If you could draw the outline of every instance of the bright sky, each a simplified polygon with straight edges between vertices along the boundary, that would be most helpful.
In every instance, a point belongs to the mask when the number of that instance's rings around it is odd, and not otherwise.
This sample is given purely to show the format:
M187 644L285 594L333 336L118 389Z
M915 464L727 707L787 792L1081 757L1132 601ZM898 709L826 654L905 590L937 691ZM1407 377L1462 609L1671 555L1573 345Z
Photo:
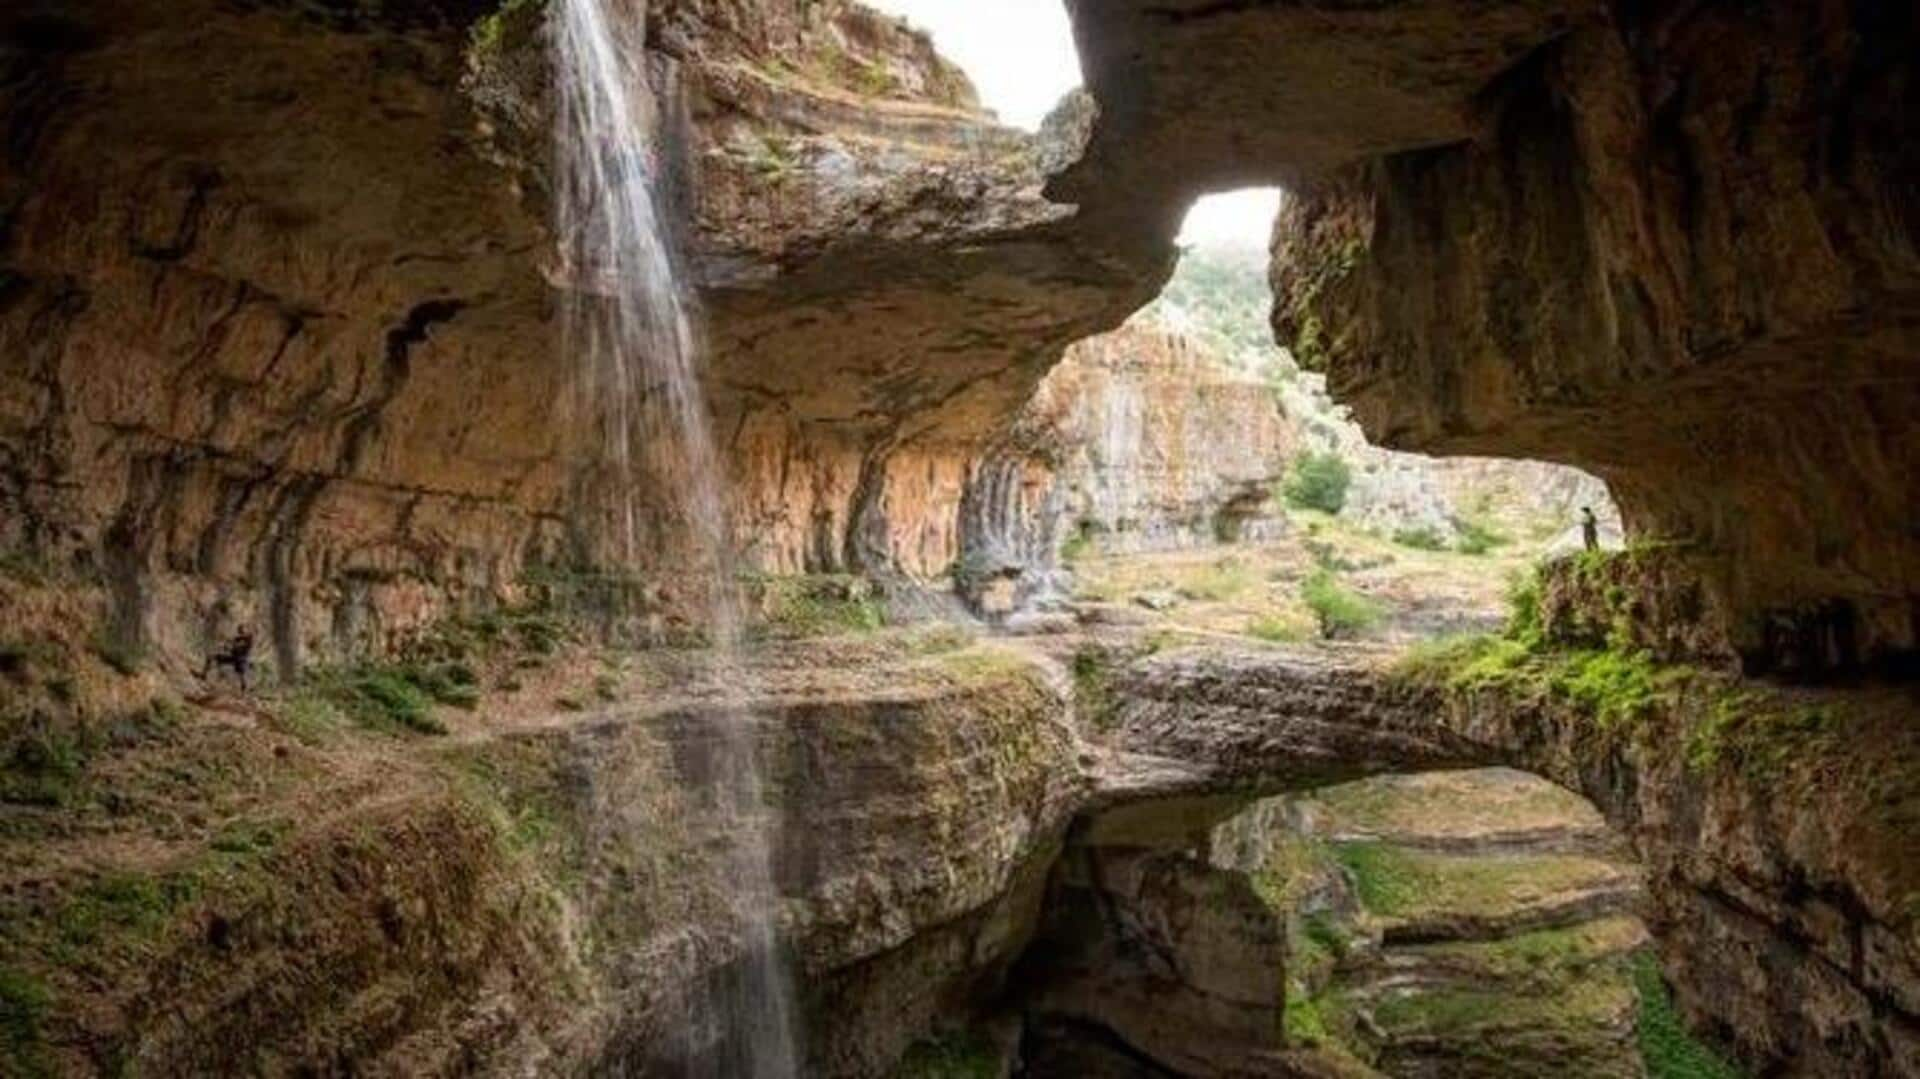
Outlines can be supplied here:
M873 7L905 18L932 34L938 50L968 73L986 106L996 111L1004 122L1033 131L1060 100L1083 81L1065 7L1059 0L865 0ZM1266 245L1280 194L1270 189L1214 196L1201 200L1189 215L1180 237L1182 245Z
M871 7L907 18L914 25L931 32L940 52L968 73L986 105L998 112L1003 122L1036 131L1043 119L1066 94L1083 82L1065 6L1060 0L865 0Z

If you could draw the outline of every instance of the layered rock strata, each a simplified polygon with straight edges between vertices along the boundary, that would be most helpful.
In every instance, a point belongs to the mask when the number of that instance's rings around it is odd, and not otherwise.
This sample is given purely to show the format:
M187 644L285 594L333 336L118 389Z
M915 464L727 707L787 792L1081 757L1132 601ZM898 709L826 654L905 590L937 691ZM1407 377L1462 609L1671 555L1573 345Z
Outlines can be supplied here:
M1590 804L1534 776L1495 770L1381 778L1281 800L1229 822L1214 839L1214 860L1230 859L1252 873L1264 898L1286 924L1290 946L1287 1031L1329 1054L1356 1057L1393 1076L1640 1076L1643 1072L1635 1031L1636 996L1628 964L1647 938L1632 910L1639 897L1638 881Z
M1914 540L1916 440L1912 396L1920 220L1913 57L1920 26L1904 6L1819 3L1767 10L1625 5L1545 46L1485 88L1473 140L1381 156L1302 186L1275 232L1276 325L1283 338L1330 373L1334 390L1384 444L1439 453L1507 453L1571 461L1607 479L1636 531L1693 545L1708 586L1733 617L1728 643L1757 668L1798 669L1798 657L1772 652L1768 628L1784 622L1811 636L1845 625L1853 643L1828 669L1902 668L1920 641Z
M114 635L180 668L239 625L253 629L279 668L387 645L456 606L510 599L535 570L605 566L588 479L608 448L582 444L584 402L558 332L545 173L549 135L541 5L394 3L349 13L324 7L42 0L0 22L10 166L1 189L0 368L0 541L31 556L83 568L112 586ZM1042 158L1074 152L1000 127L976 107L963 77L902 25L847 3L653 4L645 64L663 131L661 184L673 176L686 217L687 276L708 309L707 371L746 559L761 569L940 573L959 553L958 508L978 447L1001 431L1066 343L1122 320L1133 288L1062 207L1041 198ZM642 572L672 560L671 476L646 476L636 496L649 513ZM205 78L204 56L242 58Z
M1146 661L1121 675L1115 745L1124 748L1108 790L1125 790L1137 817L1145 801L1178 810L1195 830L1259 792L1357 777L1360 771L1403 771L1502 763L1546 777L1588 797L1632 846L1648 877L1647 923L1686 1014L1757 1065L1802 1075L1902 1074L1920 1067L1920 1024L1912 1000L1920 959L1911 896L1919 892L1904 837L1920 799L1911 762L1920 759L1905 696L1725 689L1712 680L1687 683L1628 720L1603 722L1575 699L1525 681L1428 688L1368 663L1332 663L1272 652L1178 654Z

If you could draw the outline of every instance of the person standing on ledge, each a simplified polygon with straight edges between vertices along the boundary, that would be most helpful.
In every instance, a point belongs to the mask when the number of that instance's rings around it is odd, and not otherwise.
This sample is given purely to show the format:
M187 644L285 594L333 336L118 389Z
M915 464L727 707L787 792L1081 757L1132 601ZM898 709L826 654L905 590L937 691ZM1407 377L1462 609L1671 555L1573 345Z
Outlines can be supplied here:
M1585 549L1589 551L1595 551L1599 549L1599 527L1597 519L1592 508L1588 506L1582 508L1583 517L1581 526Z
M250 690L249 680L254 640L251 630L242 627L223 647L214 651L208 658L199 676L204 680L223 667L231 669L237 678L243 692Z

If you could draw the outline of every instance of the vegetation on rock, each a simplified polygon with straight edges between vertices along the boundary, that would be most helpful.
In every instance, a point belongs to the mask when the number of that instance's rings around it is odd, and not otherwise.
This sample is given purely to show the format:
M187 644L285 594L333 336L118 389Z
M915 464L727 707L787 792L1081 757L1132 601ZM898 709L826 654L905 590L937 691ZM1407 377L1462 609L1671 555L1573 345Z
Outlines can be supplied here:
M1337 515L1345 505L1348 489L1352 481L1351 466L1337 454L1330 452L1308 452L1296 459L1293 469L1283 488L1285 499L1293 506Z
M1301 586L1301 596L1315 618L1321 638L1331 640L1357 636L1376 626L1384 616L1382 605L1343 585L1331 571L1319 569L1308 576Z
M1743 1072L1689 1032L1674 1009L1670 993L1660 972L1657 959L1649 952L1644 952L1634 959L1633 970L1638 997L1637 1034L1649 1079L1741 1079Z

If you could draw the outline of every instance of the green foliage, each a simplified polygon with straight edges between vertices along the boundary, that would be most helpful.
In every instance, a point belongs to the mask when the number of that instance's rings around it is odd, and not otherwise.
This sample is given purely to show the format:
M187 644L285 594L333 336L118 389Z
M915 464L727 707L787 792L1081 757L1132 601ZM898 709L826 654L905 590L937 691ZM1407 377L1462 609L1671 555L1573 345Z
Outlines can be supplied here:
M1638 996L1637 1036L1648 1079L1742 1079L1743 1072L1712 1049L1693 1037L1678 1014L1653 954L1643 952L1634 959L1633 974Z
M1518 576L1509 584L1508 595L1509 613L1505 631L1506 637L1529 650L1536 650L1545 644L1545 626L1541 608L1544 587L1538 568Z
M1277 615L1266 615L1254 619L1248 623L1245 632L1250 636L1272 643L1292 643L1305 640L1308 635L1307 629L1294 621Z
M1344 507L1352 478L1350 465L1335 453L1317 453L1309 452L1297 458L1283 489L1284 496L1288 503L1298 508L1318 510L1330 514L1338 514Z
M855 88L862 94L869 97L889 97L897 95L901 89L899 80L885 64L876 60L870 60L856 65L852 81Z
M972 1032L959 1032L921 1041L910 1047L893 1074L894 1079L996 1079L1001 1073L1001 1057L989 1040Z
M1283 1026L1286 1047L1317 1047L1333 1040L1333 1036L1322 1010L1320 1000L1303 992L1295 992L1290 986L1284 1001Z
M1088 519L1082 519L1077 521L1072 531L1062 544L1059 551L1059 561L1065 565L1072 565L1092 552L1101 527L1098 522Z
M873 632L886 627L885 611L863 578L841 575L806 576L761 578L754 583L761 593L765 624L758 631L776 637L801 639Z
M1456 522L1457 541L1456 550L1460 553L1472 556L1484 555L1497 548L1505 546L1512 542L1511 537L1480 521L1468 519Z
M1446 549L1446 540L1437 529L1429 527L1396 530L1392 538L1396 544L1415 549L1429 551L1440 551Z
M58 568L48 559L36 552L17 550L0 554L0 577L5 577L30 587L40 587L48 585L60 576Z
M610 703L620 700L620 683L617 677L608 673L601 673L595 677L593 687L595 695L601 702Z
M472 709L479 699L476 674L463 663L450 662L434 664L365 664L357 667L316 671L309 678L304 693L297 694L281 714L299 734L317 735L330 724L322 702L365 727L439 735L447 733L447 728L434 714L436 703Z
M264 820L239 820L227 822L212 838L210 846L213 851L221 854L244 857L261 855L272 851L292 829L291 822L281 819Z
M477 20L470 31L473 50L479 53L488 54L518 48L530 41L537 32L545 14L547 0L505 0L496 10Z
M1703 716L1687 731L1686 760L1692 772L1707 774L1729 764L1750 780L1765 784L1781 777L1796 760L1828 758L1835 742L1843 737L1844 715L1832 705L1805 705L1786 707L1766 700L1759 694L1736 690L1721 690Z
M52 1004L52 995L38 979L12 968L0 967L0 1073L25 1077L51 1076L55 1072L46 1050L41 1025Z
M1647 652L1577 651L1561 657L1550 669L1547 682L1552 691L1573 702L1595 718L1603 729L1642 718L1669 698L1674 679L1686 672L1662 670Z
M1103 729L1110 725L1115 713L1116 702L1111 685L1113 657L1103 649L1091 646L1082 648L1072 656L1071 669L1075 691L1074 699L1077 714L1095 729Z
M1301 597L1315 617L1321 638L1331 640L1356 636L1374 627L1385 617L1382 607L1376 602L1342 585L1330 571L1317 570L1306 578L1301 587Z
M99 880L67 901L56 916L54 939L49 948L50 957L63 965L87 967L97 961L101 947L110 938L123 938L137 942L150 938L161 930L174 912L198 894L199 882L188 874L174 874L158 877L134 873L115 873Z
M1263 247L1252 244L1242 247L1193 247L1184 251L1174 274L1162 292L1158 305L1175 309L1215 354L1222 355L1244 369L1267 364L1278 355L1267 320L1272 296L1268 279L1268 256Z
M1334 856L1351 876L1359 899L1368 910L1376 914L1389 915L1408 909L1423 896L1422 875L1412 860L1401 850L1381 843L1357 842L1336 844L1332 848Z
M91 750L74 732L56 724L49 715L36 713L10 719L6 725L13 729L10 748L5 759L0 761L0 803L46 806L70 805L77 796Z
M801 166L801 143L793 137L775 132L760 132L740 138L734 145L735 154L754 172L769 183L776 186L787 181Z
M1503 688L1529 696L1552 696L1570 702L1595 719L1601 729L1612 729L1646 716L1658 706L1671 700L1680 683L1692 672L1685 668L1660 666L1644 651L1588 650L1554 652L1531 646L1511 636L1452 639L1413 649L1398 662L1397 674L1410 680L1460 690Z

